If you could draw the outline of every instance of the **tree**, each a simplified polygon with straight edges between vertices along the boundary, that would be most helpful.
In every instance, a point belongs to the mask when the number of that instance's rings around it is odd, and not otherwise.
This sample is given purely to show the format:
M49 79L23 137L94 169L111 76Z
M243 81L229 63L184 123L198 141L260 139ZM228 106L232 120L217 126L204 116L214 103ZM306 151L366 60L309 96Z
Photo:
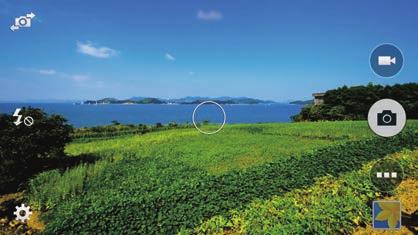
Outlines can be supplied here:
M179 125L175 122L170 122L169 124L168 122L168 127L171 128L177 128L178 126Z
M111 121L112 125L120 125L121 123L116 120L113 120Z
M24 117L31 116L34 120L34 124L29 127L24 125L23 123L17 126L13 123L17 118L7 114L0 114L0 193L10 187L12 187L21 182L32 174L40 170L44 166L45 162L52 160L56 161L65 156L64 153L64 147L70 140L70 134L73 129L62 116L56 115L47 115L41 109L30 108L23 108L20 113Z
M389 98L398 101L404 108L409 119L418 119L418 84L416 83L398 84L391 86L374 85L370 83L366 86L359 86L349 87L345 86L335 89L327 91L324 97L324 104L320 105L313 105L305 106L298 115L291 117L295 121L307 121L330 120L363 120L367 119L368 111L373 104L380 99Z

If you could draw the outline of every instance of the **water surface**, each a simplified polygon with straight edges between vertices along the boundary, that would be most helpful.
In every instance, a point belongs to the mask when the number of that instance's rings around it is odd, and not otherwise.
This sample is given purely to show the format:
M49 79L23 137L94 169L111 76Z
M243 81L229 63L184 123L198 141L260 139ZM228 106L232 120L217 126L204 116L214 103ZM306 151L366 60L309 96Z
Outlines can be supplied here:
M163 123L175 122L180 123L191 123L193 110L198 105L160 105L156 104L136 105L119 105L115 104L109 105L79 105L59 103L0 103L0 113L7 113L12 114L16 108L25 107L29 106L39 108L50 114L59 114L63 116L73 125L77 127L104 125L110 124L112 120L116 120L121 123L128 124L154 124L158 122ZM302 106L298 105L282 104L263 105L222 105L227 116L226 123L251 123L274 122L291 122L290 116L298 114ZM198 116L200 120L207 119L212 122L219 123L223 119L223 115L219 108L212 105L198 109Z

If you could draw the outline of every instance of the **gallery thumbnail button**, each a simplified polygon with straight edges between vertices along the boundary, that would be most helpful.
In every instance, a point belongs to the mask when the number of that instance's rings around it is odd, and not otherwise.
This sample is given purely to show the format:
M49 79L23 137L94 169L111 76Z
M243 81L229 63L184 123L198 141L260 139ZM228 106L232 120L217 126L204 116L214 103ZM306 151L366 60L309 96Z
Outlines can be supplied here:
M399 73L403 66L404 60L403 55L399 48L392 44L383 44L376 47L372 52L370 58L370 64L373 71L378 75L382 77L392 77Z
M372 220L374 229L385 230L393 230L400 229L402 222L401 209L401 205L400 201L391 201L383 200L381 201L373 201L372 208Z

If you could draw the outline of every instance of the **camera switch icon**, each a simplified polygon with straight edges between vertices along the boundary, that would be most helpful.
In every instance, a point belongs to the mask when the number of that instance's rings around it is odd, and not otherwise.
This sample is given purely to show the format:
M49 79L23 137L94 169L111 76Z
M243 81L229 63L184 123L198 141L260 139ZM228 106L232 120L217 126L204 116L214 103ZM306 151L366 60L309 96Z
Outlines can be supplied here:
M386 56L378 56L378 65L383 66L388 66L396 64L396 57Z
M10 30L14 32L19 29L22 28L30 28L32 25L32 19L35 18L36 15L32 12L28 14L27 14L24 16L16 17L15 20L14 24L10 26Z

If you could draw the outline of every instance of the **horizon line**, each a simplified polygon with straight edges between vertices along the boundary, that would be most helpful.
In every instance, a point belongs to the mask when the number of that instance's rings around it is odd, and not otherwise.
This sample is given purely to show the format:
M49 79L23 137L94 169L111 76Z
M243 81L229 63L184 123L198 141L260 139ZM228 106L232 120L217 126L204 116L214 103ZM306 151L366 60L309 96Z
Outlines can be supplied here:
M0 103L26 103L31 102L52 103L56 103L77 102L81 102L85 101L106 99L129 100L135 97L134 96L127 98L123 98L107 97L95 99L89 98L85 99L77 98L66 98L60 99L52 98L38 99L34 98L24 99L0 99ZM189 96L178 97L172 98L154 97L150 96L137 96L145 99L148 98L153 98L162 100L166 100L183 99L190 97L197 98L214 99L225 98L230 98L234 99L243 98L255 99L265 101L271 101L279 103L283 102L302 101L307 101L311 99L305 99L301 98L297 99L283 99L279 100L275 99L261 98L242 96L193 96L189 95Z

